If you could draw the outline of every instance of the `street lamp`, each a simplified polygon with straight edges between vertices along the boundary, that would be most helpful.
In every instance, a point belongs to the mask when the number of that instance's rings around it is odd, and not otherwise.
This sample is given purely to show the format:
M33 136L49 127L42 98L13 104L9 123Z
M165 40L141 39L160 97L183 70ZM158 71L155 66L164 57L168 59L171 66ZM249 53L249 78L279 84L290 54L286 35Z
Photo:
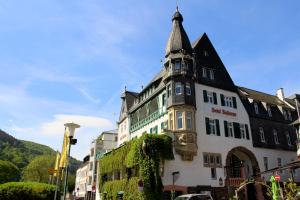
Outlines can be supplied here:
M77 139L73 139L75 130L76 128L80 128L80 125L76 124L72 122L73 123L68 123L64 124L64 125L66 129L66 134L69 140L68 150L67 159L66 169L65 178L64 188L63 199L64 200L66 199L66 195L68 180L69 162L70 157L70 153L71 145L75 145L77 143Z
M172 191L171 195L172 195L171 199L174 200L175 198L175 184L174 186L175 182L175 176L180 174L180 172L178 171L174 171L176 172L172 172Z

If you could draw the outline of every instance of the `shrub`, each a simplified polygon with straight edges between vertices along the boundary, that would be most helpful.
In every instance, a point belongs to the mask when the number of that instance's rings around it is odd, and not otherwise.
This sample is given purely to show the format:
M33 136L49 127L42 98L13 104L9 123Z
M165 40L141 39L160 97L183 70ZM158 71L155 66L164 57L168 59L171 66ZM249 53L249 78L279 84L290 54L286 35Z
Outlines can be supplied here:
M20 170L12 163L8 161L6 161L0 160L0 184L13 181L19 181L20 177Z
M29 182L11 182L0 185L0 199L3 200L21 200L19 199L26 200L50 200L54 199L55 187L55 186L43 183Z

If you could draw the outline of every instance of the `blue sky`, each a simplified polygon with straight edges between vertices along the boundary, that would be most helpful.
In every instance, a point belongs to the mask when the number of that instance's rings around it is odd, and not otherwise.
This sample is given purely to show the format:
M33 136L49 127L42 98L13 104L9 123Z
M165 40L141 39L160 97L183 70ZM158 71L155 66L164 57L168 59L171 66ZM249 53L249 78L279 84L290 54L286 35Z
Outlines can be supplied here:
M87 154L90 141L104 130L115 128L120 106L120 95L126 85L129 90L139 91L142 85L146 85L161 68L161 60L164 56L164 50L171 28L171 18L175 10L176 0L156 0L148 1L128 0L124 1L84 0L70 0L64 1L54 0L0 1L0 67L1 71L0 88L0 128L17 138L37 142L48 145L55 149L61 149L64 122L75 121L83 126L75 133L79 143L72 148L72 155L81 160ZM236 84L274 94L277 88L284 87L286 96L300 92L300 23L300 2L272 0L261 1L213 0L207 1L197 0L180 1L179 8L184 18L184 28L193 42L205 32L207 33Z

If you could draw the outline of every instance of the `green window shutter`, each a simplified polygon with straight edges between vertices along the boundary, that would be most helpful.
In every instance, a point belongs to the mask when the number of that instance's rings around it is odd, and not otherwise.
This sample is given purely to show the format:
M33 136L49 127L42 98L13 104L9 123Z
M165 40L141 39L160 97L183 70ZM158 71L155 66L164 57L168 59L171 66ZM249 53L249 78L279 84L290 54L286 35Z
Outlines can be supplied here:
M206 117L205 119L206 123L206 132L209 136L210 134L210 129L209 122L209 118Z
M204 90L203 91L204 102L208 102L208 99L207 92L208 91Z
M152 128L150 128L150 134L152 134Z
M234 121L233 125L234 129L234 134L235 138L241 138L240 128L240 124L239 123L235 123Z
M220 136L220 131L219 120L217 119L215 119L216 126L217 132L217 136Z
M237 104L236 99L235 97L232 97L233 104L233 108L237 108Z
M161 122L161 129L164 129L164 122Z
M224 106L225 106L225 104L224 95L222 94L220 94L221 101L221 105Z
M215 92L213 92L214 104L217 105L217 96Z
M246 137L249 141L250 138L249 135L249 131L248 126L249 125L245 124L246 133Z
M224 121L224 127L225 133L225 137L228 137L228 127L227 123L228 125L227 121Z

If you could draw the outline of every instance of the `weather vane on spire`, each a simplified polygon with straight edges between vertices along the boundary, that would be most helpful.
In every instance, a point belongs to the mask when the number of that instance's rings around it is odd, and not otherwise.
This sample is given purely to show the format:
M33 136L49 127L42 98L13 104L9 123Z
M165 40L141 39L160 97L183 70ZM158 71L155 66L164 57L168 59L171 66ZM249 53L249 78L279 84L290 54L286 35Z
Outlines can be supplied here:
M176 0L176 11L179 11L178 6L178 4L179 0Z

